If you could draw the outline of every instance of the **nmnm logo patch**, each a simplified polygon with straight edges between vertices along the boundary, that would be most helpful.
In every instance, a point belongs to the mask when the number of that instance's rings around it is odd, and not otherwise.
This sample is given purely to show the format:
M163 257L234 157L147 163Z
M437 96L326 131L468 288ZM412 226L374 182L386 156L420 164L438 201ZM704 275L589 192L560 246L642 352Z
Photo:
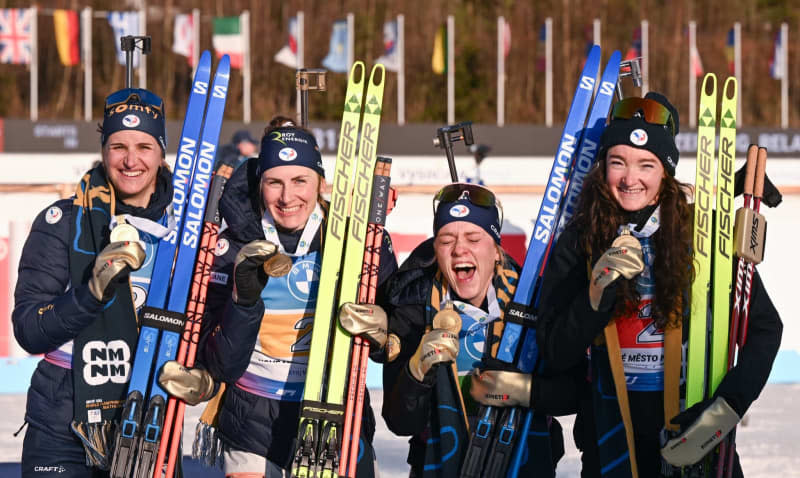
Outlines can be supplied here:
M82 351L82 358L85 363L83 370L84 381L91 386L103 385L109 381L120 384L127 382L129 377L131 353L128 344L121 340L114 340L107 343L97 340L87 342Z

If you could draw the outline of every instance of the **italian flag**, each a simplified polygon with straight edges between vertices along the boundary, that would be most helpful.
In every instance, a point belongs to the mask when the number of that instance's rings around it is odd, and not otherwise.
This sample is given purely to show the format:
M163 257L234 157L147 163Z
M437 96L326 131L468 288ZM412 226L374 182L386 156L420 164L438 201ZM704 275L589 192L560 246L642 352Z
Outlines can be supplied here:
M240 31L240 24L238 15L231 17L217 17L213 18L213 31L212 44L218 58L226 54L230 55L231 67L241 69L243 64L244 48L244 39Z

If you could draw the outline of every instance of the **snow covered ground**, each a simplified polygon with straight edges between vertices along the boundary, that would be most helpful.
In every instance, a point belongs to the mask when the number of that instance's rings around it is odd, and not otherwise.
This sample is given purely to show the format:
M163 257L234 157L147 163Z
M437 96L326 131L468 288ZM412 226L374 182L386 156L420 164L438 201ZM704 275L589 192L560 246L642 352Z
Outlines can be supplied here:
M795 448L800 441L800 414L797 410L797 404L800 399L800 385L773 384L767 386L747 415L747 426L740 426L737 436L737 444L746 478L763 478L779 476L783 478L800 477L800 456ZM23 434L15 438L11 435L23 422L25 406L25 395L0 395L0 409L3 413L0 423L0 478L19 476L5 470L12 468L7 463L19 463ZM379 419L379 427L374 440L382 478L400 478L408 476L408 467L405 462L408 441L403 437L396 437L386 429L383 420ZM557 472L558 478L579 476L580 465L579 456L571 440L572 417L564 417L560 419L565 432L566 455L560 462ZM190 449L194 426L202 407L190 407L188 411L184 449ZM382 402L382 392L373 390L372 394L375 411L379 410ZM206 476L222 476L222 472Z

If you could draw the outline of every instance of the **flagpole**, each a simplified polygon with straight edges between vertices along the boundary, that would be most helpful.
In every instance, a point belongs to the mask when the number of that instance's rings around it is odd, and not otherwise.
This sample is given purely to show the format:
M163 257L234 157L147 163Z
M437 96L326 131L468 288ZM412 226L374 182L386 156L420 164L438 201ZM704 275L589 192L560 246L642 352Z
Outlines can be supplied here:
M596 45L601 46L601 21L598 17L593 20L593 44ZM595 91L598 89L601 82L602 70L598 69L596 77L595 87Z
M140 52L139 54L140 58L138 73L139 73L139 83L138 88L147 89L147 78L146 57L147 56ZM146 36L146 23L147 19L146 12L146 4L145 0L142 0L139 15L139 36Z
M697 124L696 83L696 79L693 66L692 53L696 47L696 21L690 21L688 33L689 35L689 45L688 52L689 66L688 70L689 78L689 124L690 128L695 128Z
M298 11L296 15L297 29L297 39L296 37L297 47L296 60L297 62L296 69L300 69L304 68L304 11ZM301 101L301 96L298 94L296 98L296 115L298 122L301 117L302 110Z
M199 62L200 40L200 28L201 16L200 11L197 7L192 10L192 26L193 24L192 33L193 40L192 43L192 53L193 77L196 70L197 66Z
M85 7L82 11L82 26L81 30L82 40L82 58L84 66L84 120L88 122L92 120L92 32L91 28L92 16L92 11L91 7Z
M740 22L734 22L734 74L738 85L742 85L741 78L741 26ZM743 123L742 120L742 115L741 92L742 88L736 88L737 92L737 114L736 119L737 127L741 128Z
M454 62L454 17L448 14L447 19L447 104L447 120L448 124L455 124L455 106L454 83L454 71L455 67Z
M29 9L32 15L31 24L31 52L30 75L30 117L31 121L38 121L38 29L37 27L38 15L36 6Z
M398 121L398 125L402 125L405 124L405 71L404 48L404 15L400 14L397 17L398 36L397 39L398 71L398 105L397 109Z
M347 71L349 72L354 62L354 38L355 34L354 29L354 13L348 13L346 18L347 22Z
M788 89L789 72L788 67L788 24L785 22L781 24L781 57L779 61L781 62L782 73L781 80L781 127L786 130L789 126Z
M552 62L553 58L552 43L552 26L553 22L551 17L547 17L545 21L545 61L546 65L545 72L545 87L546 99L545 97L546 123L546 127L552 127L553 123L553 75Z
M598 17L593 20L593 43L596 45L601 46L601 21Z
M243 122L248 125L251 121L251 56L250 33L250 15L249 10L244 10L240 16L240 22L241 34L243 38L244 48L243 57Z
M642 59L642 82L641 93L643 97L649 90L649 22L646 20L641 20L641 37Z
M504 41L505 20L503 16L499 16L497 20L497 126L501 127L504 125L505 107L505 74Z

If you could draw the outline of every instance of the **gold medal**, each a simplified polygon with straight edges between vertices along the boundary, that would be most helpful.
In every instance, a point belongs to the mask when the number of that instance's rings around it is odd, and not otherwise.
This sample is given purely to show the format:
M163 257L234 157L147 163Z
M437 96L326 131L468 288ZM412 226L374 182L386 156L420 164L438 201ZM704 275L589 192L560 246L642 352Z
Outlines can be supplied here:
M140 238L138 230L130 224L122 223L113 228L110 234L110 241L113 242L127 241L130 242L139 241Z

